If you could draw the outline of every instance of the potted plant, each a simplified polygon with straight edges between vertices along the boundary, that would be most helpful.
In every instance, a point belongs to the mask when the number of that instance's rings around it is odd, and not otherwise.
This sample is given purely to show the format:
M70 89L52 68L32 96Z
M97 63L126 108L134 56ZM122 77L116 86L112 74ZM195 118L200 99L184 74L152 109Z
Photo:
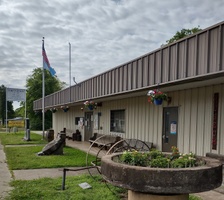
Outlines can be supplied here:
M167 94L162 92L163 91L160 91L157 89L153 90L149 90L147 94L148 98L148 102L153 103L156 105L161 105L164 99L166 102L168 99L168 98Z
M52 113L58 112L57 111L57 109L56 108L52 108L50 109Z
M101 172L105 180L116 186L122 187L128 189L128 197L130 194L130 199L163 199L172 200L174 199L189 200L189 193L196 193L211 190L218 187L222 184L222 163L218 160L207 157L196 156L196 155L192 153L184 154L180 153L177 147L172 147L172 153L167 153L156 150L151 150L150 152L130 151L119 152L103 156L101 159Z
M69 107L67 106L61 106L61 109L65 112L67 112L69 109Z
M90 110L93 110L96 106L97 105L93 102L95 101L85 101L84 104L84 106Z

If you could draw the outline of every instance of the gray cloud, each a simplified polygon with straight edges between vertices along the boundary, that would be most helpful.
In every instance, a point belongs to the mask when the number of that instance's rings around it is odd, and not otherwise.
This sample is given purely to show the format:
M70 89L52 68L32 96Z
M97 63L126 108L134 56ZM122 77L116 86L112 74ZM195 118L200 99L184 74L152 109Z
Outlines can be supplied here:
M223 0L209 1L211 0L190 0L186 1L174 0L167 1L145 0L140 1L134 0L53 0L50 1L44 0L37 1L35 0L0 0L0 84L3 84L7 87L15 87L24 88L27 76L31 74L34 68L38 67L42 67L42 57L41 53L42 37L45 36L45 47L50 62L52 66L56 70L58 78L62 81L69 83L69 62L68 64L69 48L68 43L72 43L72 76L76 76L76 81L79 82L137 57L158 48L170 38L179 30L183 28L190 28L199 26L205 28L223 20Z

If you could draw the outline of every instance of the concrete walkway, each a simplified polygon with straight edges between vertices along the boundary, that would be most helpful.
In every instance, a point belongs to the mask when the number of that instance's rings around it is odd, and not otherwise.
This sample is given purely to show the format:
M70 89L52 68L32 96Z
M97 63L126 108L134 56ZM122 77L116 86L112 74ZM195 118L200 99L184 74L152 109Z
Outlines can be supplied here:
M2 146L0 142L0 199L3 200L8 193L12 188L9 186L9 182L12 180L11 177L10 170L9 172L8 167L6 161L5 154L3 148L3 144Z
M61 169L59 168L55 168L57 169L43 169L21 170L13 170L14 179L17 180L29 180L41 178L46 177L56 178L57 177L62 177L63 172L59 170ZM7 194L12 188L9 186L9 182L12 180L12 176L9 171L5 160L5 156L2 145L0 145L0 200L3 200L4 198ZM194 194L200 197L204 200L224 200L224 185L221 186L221 187L211 191L200 193ZM96 149L92 148L90 152L89 149L90 146L88 142L81 142L69 140L66 140L66 145L75 148L88 152L92 154L96 154L98 151L97 147ZM86 170L82 170L84 171L73 172L71 171L67 172L67 176L74 176L85 173L86 174L90 173ZM91 169L91 174L96 173L97 173L95 169Z

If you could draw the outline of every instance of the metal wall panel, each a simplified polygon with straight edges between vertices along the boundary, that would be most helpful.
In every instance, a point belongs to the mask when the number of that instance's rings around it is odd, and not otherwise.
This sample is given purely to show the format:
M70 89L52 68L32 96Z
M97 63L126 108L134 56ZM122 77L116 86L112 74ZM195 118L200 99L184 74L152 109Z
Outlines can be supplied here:
M148 86L149 82L149 62L148 57L150 56L146 56L141 60L143 60L142 63L143 61L142 66L143 64L142 69L143 67L142 71L143 75L142 80L142 85L143 87Z
M136 60L132 62L132 89L136 89L137 87L137 77L138 73L137 68L137 61Z
M161 62L162 60L161 55L162 57L161 49L159 52L158 50L155 54L155 60L156 58L155 63L155 84L160 84L162 80L161 79Z
M195 37L193 38L189 38L188 41L188 47L187 51L188 49L187 56L188 54L187 61L187 77L192 77L196 75L196 51L197 43L196 45L197 38Z
M162 82L168 82L170 78L170 47L166 47L168 48L163 49L162 54L163 54L162 59L163 57L162 62L162 69L163 67L162 74Z
M197 54L198 58L197 60L198 62L196 64L197 70L197 74L203 74L207 73L208 59L208 39L207 37L209 36L209 32L208 31L203 33L198 37L198 45Z
M187 62L186 64L187 52L187 47L186 49L187 45L186 45L187 43L185 39L184 41L183 41L179 43L178 54L178 64L177 62L178 70L178 77L176 78L181 79L182 79L186 77L186 70Z
M149 85L155 85L155 64L156 66L155 59L155 53L154 53L150 55L149 56L149 72L148 76L149 80L148 83L149 81Z
M219 50L220 44L219 29L217 28L209 31L209 47L208 66L209 72L214 72L219 70Z
M123 83L122 86L123 84L122 91L126 91L128 88L128 67L129 66L125 65L123 67L123 78L122 76L123 81L122 79Z
M223 57L224 51L224 26L223 24L219 26L219 29L220 33L219 31L220 36L219 41L220 47L219 45L220 49L219 54L218 53L219 59L218 58L219 62L219 70L224 70L224 55Z
M128 90L132 90L132 82L133 78L132 75L133 77L132 67L132 63L129 63L128 66Z
M124 83L124 67L122 66L123 67L119 67L117 74L118 72L118 82L119 82L117 90L119 91L117 92L122 92L123 91Z
M178 46L178 42L177 44L171 46L170 49L170 63L169 76L169 80L172 81L177 80L177 66L178 68L177 63L178 63L177 60L178 51L177 53Z
M143 68L142 63L142 59L143 58L137 60L137 88L141 88L143 85Z

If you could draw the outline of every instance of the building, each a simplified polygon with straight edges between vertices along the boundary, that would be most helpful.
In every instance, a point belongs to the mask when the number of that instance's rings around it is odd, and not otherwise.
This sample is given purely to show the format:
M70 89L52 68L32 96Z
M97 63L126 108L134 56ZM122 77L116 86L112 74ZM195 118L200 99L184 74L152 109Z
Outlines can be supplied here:
M133 138L153 143L159 150L170 151L171 146L175 145L179 148L181 152L193 152L199 155L204 155L209 152L224 154L224 52L224 22L222 22L171 44L162 47L142 56L116 67L73 86L50 95L46 96L45 103L46 109L55 109L58 111L53 114L53 128L56 132L60 132L65 127L71 130L79 129L82 135L82 140L88 140L95 132L107 134L116 134L126 138ZM158 89L166 93L169 97L169 101L159 106L148 103L147 98L147 92L152 89ZM83 102L91 100L98 103L96 109L88 110L85 108ZM42 100L40 99L34 102L34 110L42 110ZM61 108L68 108L66 113Z

